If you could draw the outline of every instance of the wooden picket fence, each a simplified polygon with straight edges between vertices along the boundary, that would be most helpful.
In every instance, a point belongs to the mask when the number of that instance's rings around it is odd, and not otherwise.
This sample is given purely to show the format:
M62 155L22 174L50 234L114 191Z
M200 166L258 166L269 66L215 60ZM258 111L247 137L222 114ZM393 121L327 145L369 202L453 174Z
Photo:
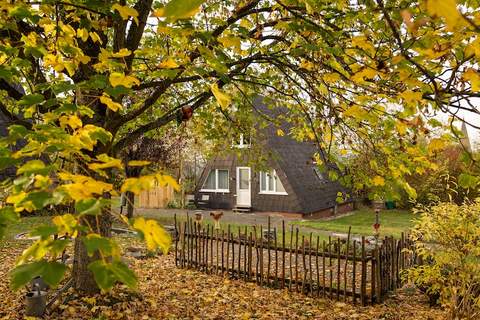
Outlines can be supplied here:
M182 223L175 222L175 259L177 267L194 269L213 274L218 274L275 288L287 288L292 291L301 292L311 296L322 297L365 305L382 302L389 291L394 290L402 284L401 271L417 263L413 243L402 234L401 238L385 237L380 245L368 250L365 239L350 241L350 234L347 240L329 237L328 241L322 240L312 234L299 236L299 230L292 227L287 233L284 220L277 236L277 228L271 228L268 221L268 228L264 231L261 226L239 227L234 230L229 224L224 230L214 229L213 225L197 223L190 219Z

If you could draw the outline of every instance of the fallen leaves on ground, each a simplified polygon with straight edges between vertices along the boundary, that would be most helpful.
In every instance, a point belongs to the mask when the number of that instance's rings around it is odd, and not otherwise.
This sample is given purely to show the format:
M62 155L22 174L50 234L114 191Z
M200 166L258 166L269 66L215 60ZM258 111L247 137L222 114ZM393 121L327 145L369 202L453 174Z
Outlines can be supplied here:
M323 299L307 297L301 294L291 293L286 290L278 290L263 288L253 284L187 269L179 269L175 267L173 254L166 256L158 256L141 260L129 258L130 266L139 274L139 289L135 293L122 286L116 287L110 294L81 297L71 290L63 294L59 304L45 319L226 319L403 319L444 319L445 314L441 309L429 307L426 297L418 294L409 294L400 290L383 304L366 307L354 306L348 303L331 301ZM0 319L23 319L23 297L25 291L13 292L8 289L8 272L15 263L15 258L23 251L20 245L0 247L0 276L3 281L0 282Z

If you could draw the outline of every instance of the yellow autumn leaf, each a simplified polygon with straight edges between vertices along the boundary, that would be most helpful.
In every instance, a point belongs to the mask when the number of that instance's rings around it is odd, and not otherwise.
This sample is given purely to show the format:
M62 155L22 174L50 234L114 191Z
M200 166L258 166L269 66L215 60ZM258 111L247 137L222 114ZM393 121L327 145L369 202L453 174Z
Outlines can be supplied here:
M179 65L170 57L160 63L159 66L161 68L166 69L170 69L177 68Z
M171 238L167 232L154 220L146 220L142 217L134 219L132 226L135 230L139 231L145 242L148 250L152 251L158 248L161 248L165 255L166 254L171 244Z
M155 179L155 177L151 176L142 176L138 178L129 178L125 179L125 180L121 187L121 192L123 193L128 191L132 192L137 195L141 192L145 190L148 190L154 187Z
M395 124L396 129L399 134L401 135L405 135L408 127L405 123L401 121L397 121Z
M110 84L114 87L121 85L127 88L131 88L134 85L139 85L140 81L136 78L132 76L126 75L122 73L116 72L114 72L110 74L109 78Z
M122 108L122 105L119 103L115 102L108 96L104 93L103 94L100 98L100 102L105 105L110 109L115 112Z
M165 6L154 11L153 14L154 17L164 17L169 18L174 20L190 18L200 11L200 7L204 0L191 0L187 1L181 0L169 0Z
M59 173L59 178L64 181L71 181L72 183L62 185L59 189L65 191L74 201L80 200L89 199L96 195L100 195L106 192L112 193L113 185L111 184L96 180L90 177L81 175L77 175L68 173Z
M358 105L353 105L343 112L343 115L346 117L352 117L358 119L363 119L368 113L368 112Z
M65 128L67 125L74 129L81 127L82 127L82 122L80 118L79 119L76 115L72 115L68 116L66 115L61 117L60 116L59 120L61 127Z
M376 69L370 68L366 67L368 68L364 68L358 72L354 74L351 78L351 80L358 83L362 83L365 81L367 81L373 79L378 73Z
M151 162L150 161L134 160L133 160L128 162L128 166L145 166L151 164Z
M372 55L374 55L376 50L372 43L368 40L366 36L359 36L352 38L352 46L355 47L363 49L363 50Z
M123 48L117 52L112 54L111 56L114 57L118 58L130 56L132 52L129 49Z
M442 150L445 146L446 144L445 140L444 140L440 138L435 138L431 140L427 147L429 152L431 153L433 152Z
M6 203L12 204L16 204L21 202L27 195L27 193L26 193L22 191L22 192L16 194L12 194L7 197L6 199Z
M171 176L169 175L160 174L156 174L155 177L156 178L158 183L163 186L168 185L172 186L175 191L180 191L180 187L176 180Z
M469 68L463 75L463 79L469 81L471 85L472 91L480 91L480 75L478 72L471 68Z
M66 215L56 216L51 221L59 228L59 232L62 233L67 233L71 235L74 233L74 229L78 226L78 222L76 218L71 214L64 214Z
M323 80L328 83L331 83L339 81L341 78L339 74L335 73L328 73L323 76Z
M137 25L138 25L139 21L138 20L138 12L134 9L127 6L122 6L118 4L114 4L112 7L113 10L117 10L122 18L124 20L128 20L130 16L133 18Z
M423 93L410 90L406 90L399 95L402 99L403 99L406 104L411 104L419 102L422 100L422 94Z
M35 176L35 181L34 186L37 188L47 188L50 186L51 186L52 181L51 180L48 176L36 175Z
M90 38L91 38L93 42L99 42L101 44L103 43L99 35L95 32L89 32Z
M83 28L78 28L76 32L77 37L81 39L84 42L86 42L88 39L89 34L87 30Z
M453 30L458 23L461 22L462 17L460 13L457 8L456 0L427 0L427 12L431 15L435 17L440 17L444 18L446 23L449 30Z
M284 136L285 134L283 130L281 129L277 129L277 136Z
M229 96L220 90L217 84L218 83L215 83L211 85L211 90L221 108L224 109L225 109L230 105L231 101L231 100L230 96Z
M232 47L239 48L241 47L241 39L237 37L231 36L225 36L218 38L218 41L224 46L222 47L228 48Z
M375 176L372 180L373 185L376 186L383 186L385 185L385 181L383 177L376 175L378 176Z
M113 168L113 167L121 169L123 168L123 164L121 160L109 156L105 154L100 155L96 158L101 162L94 163L90 163L88 166L89 169L94 170L104 169L109 168Z

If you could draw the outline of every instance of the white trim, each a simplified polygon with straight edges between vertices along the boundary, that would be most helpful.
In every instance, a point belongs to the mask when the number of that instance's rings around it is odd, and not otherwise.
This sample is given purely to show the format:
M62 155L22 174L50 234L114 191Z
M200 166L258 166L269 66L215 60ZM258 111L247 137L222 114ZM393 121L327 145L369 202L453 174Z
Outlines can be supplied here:
M228 187L230 182L229 177L230 173L228 169L219 168L221 169L216 168L218 169L211 169L208 174L207 177L203 184L204 186L206 182L212 171L214 170L215 174L215 187L218 187L218 177L219 179L218 170L227 171L227 181ZM203 188L199 190L199 192L203 192L220 193L230 193L230 189L205 189Z
M226 189L200 189L199 192L203 192L218 193L230 193L230 190Z
M288 193L284 192L267 191L266 191L260 191L259 194L270 195L288 195Z

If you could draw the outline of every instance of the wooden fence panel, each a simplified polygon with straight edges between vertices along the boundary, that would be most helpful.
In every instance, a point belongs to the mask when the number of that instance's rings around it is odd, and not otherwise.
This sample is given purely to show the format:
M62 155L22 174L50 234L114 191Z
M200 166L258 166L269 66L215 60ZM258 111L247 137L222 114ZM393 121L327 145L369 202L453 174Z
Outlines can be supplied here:
M328 297L337 300L350 301L355 304L358 300L364 305L382 302L388 291L393 290L402 284L400 276L402 270L415 264L417 260L414 250L414 244L402 234L401 239L386 237L381 244L367 250L365 236L359 241L354 239L350 244L350 231L345 244L341 239L329 239L327 244L324 240L320 245L320 238L316 236L316 244L313 234L299 236L299 230L290 230L289 248L286 246L288 238L283 221L280 235L283 239L277 239L277 228L272 228L269 222L265 235L262 228L251 227L234 231L228 225L226 230L216 230L210 225L202 225L190 219L180 224L175 218L175 262L179 268L190 268L209 273L218 274L275 288L282 288L286 287L290 290L301 292L307 295ZM410 249L409 253L403 249Z

